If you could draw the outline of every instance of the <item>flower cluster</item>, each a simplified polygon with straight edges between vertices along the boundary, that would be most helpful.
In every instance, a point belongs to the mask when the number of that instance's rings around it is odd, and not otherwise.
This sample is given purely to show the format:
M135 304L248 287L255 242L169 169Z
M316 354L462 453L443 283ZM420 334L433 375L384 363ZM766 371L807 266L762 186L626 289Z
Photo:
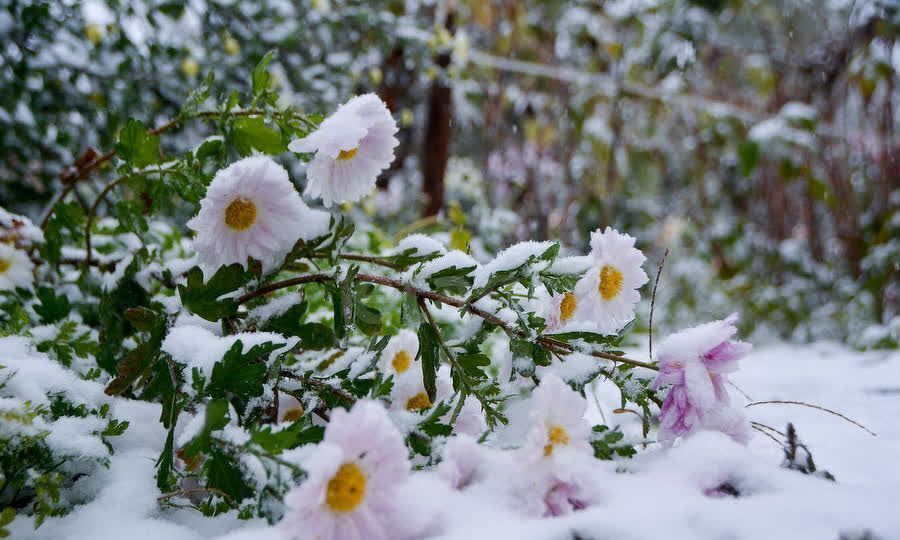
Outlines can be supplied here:
M663 384L672 384L661 410L659 440L668 443L697 429L707 429L721 431L742 442L749 438L748 427L741 409L731 406L726 386L726 374L737 371L737 362L751 350L751 344L733 340L737 315L732 315L726 319L697 326L669 336L660 345L658 351L659 373L652 386L657 387Z

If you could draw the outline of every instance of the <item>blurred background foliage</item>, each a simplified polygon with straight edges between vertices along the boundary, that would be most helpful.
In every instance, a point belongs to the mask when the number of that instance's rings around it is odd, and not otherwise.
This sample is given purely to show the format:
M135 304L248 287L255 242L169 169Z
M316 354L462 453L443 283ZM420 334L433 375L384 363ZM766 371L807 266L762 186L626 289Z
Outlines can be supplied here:
M670 250L659 288L656 324L678 327L738 310L748 331L799 340L840 339L861 347L896 346L900 332L900 84L900 9L894 0L393 0L370 2L350 0L36 1L0 0L0 206L40 219L55 193L73 183L75 199L87 206L114 170L106 164L96 176L82 174L83 167L114 146L128 117L158 127L177 115L186 96L212 74L212 95L220 98L249 83L244 76L270 49L278 52L270 68L279 106L326 113L355 93L378 92L402 125L396 161L379 181L379 191L355 209L357 219L372 221L393 239L414 230L431 231L480 258L518 239L560 238L575 251L585 251L590 230L610 225L638 236L652 276L665 250ZM208 127L197 121L161 135L161 153L174 155L199 144ZM284 161L303 188L303 164L285 153Z

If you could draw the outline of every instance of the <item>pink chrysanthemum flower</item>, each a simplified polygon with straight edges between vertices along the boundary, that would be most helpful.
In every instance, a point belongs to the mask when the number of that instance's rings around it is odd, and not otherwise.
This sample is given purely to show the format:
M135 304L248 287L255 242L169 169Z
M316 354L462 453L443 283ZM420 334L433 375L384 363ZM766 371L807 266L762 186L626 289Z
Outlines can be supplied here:
M657 388L664 383L673 385L661 408L659 440L668 443L697 429L708 429L722 431L738 441L746 441L749 435L743 412L730 406L730 400L725 386L726 374L738 370L737 362L750 351L753 345L731 339L737 332L735 325L738 316L732 315L725 319L697 326L669 336L660 344L657 355L659 362L660 371L652 387Z
M395 136L399 128L385 104L375 93L353 97L322 122L318 129L304 138L293 141L287 147L295 153L316 153L307 170L307 184L305 193L312 197L321 197L324 206L329 207L334 203L357 201L371 192L380 173L389 167L394 158L394 148L400 143Z
M527 435L523 449L530 460L538 460L553 457L561 451L566 452L571 451L588 454L593 453L588 440L591 427L584 417L587 405L586 401L556 375L549 374L542 379L533 394L531 416L532 426Z
M34 281L33 270L34 266L26 253L8 244L0 243L0 291L5 290L13 290L17 288L32 289L33 279Z
M603 232L595 231L591 234L591 257L594 261L594 265L576 284L574 292L569 301L574 304L574 314L579 320L592 321L600 332L610 334L615 333L627 324L634 316L634 306L641 298L637 290L649 280L642 267L646 259L642 252L635 248L635 238L608 227Z
M551 484L544 497L544 517L555 517L569 514L588 507L590 503L579 484L574 481L567 481L556 478Z
M399 529L396 516L395 490L408 476L409 464L403 438L381 406L371 401L361 400L355 404L349 413L341 409L334 410L323 439L304 466L309 475L303 484L291 490L285 498L287 511L279 526L289 539L343 540L354 539L383 540L397 538Z
M302 200L291 182L285 169L269 157L255 156L240 160L217 172L202 201L199 213L187 223L195 231L194 246L200 262L214 270L223 265L238 263L246 267L248 256L260 261L265 273L277 267L299 239L308 240L327 233L330 216L325 212L310 210Z

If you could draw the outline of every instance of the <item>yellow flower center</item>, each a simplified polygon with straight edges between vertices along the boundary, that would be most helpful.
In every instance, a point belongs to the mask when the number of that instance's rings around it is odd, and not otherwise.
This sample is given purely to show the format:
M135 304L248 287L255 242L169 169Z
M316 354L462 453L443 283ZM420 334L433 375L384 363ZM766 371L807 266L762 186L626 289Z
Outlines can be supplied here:
M338 160L349 160L353 158L357 153L359 147L348 150L341 150L338 156Z
M406 407L408 411L416 411L424 409L429 408L432 404L426 392L422 391L407 400Z
M298 420L303 416L304 412L303 407L295 407L288 410L284 413L283 420L285 422L294 422Z
M11 266L11 261L4 259L0 259L0 274L6 273L9 269Z
M403 349L396 354L392 360L391 365L395 369L397 373L402 373L406 371L409 367L411 362L411 358L408 352Z
M577 301L575 295L570 292L566 292L560 304L560 319L565 322L571 319L577 306Z
M615 298L623 289L623 274L618 268L607 264L602 267L600 271L600 282L598 288L599 293L605 301L609 301Z
M244 231L250 228L256 220L257 214L257 208L253 201L243 198L237 198L228 205L225 211L225 222L227 226L236 231Z
M349 512L356 508L363 500L365 494L367 478L361 470L355 463L344 463L329 481L326 490L326 503L334 512Z
M548 443L544 448L544 455L549 456L553 453L554 447L560 445L568 445L569 439L567 432L562 426L554 425L548 429Z

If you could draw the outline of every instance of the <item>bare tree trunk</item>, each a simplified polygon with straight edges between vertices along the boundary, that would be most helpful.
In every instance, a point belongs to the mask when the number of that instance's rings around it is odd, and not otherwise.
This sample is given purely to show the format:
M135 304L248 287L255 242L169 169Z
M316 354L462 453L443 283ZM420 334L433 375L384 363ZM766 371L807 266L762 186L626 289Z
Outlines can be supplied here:
M440 74L434 78L429 92L428 111L424 141L422 164L423 182L423 193L425 200L422 217L436 216L444 206L444 177L449 156L452 110L452 97L451 88ZM435 58L436 65L443 69L450 65L451 52L445 51L438 54ZM452 35L455 25L453 11L448 11L444 20L444 26Z

